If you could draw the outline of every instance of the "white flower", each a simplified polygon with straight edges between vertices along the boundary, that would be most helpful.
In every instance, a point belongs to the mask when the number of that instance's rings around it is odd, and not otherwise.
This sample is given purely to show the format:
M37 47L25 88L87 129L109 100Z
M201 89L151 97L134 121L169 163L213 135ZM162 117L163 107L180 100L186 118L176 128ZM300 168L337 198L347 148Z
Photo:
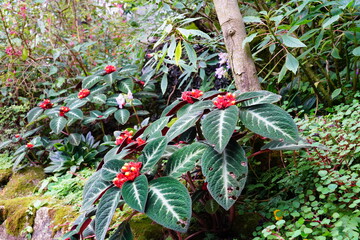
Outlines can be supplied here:
M227 63L228 59L228 54L226 53L220 53L218 54L219 58L219 61L220 59L219 63L220 65L224 65L222 64Z
M131 91L129 91L127 95L127 99L129 100L133 100L133 95Z
M117 104L118 104L120 109L122 109L126 102L125 103L125 99L123 95L124 94L119 94L119 95L116 99Z
M217 68L215 72L215 76L220 79L226 74L226 70L222 67L218 67L220 68Z

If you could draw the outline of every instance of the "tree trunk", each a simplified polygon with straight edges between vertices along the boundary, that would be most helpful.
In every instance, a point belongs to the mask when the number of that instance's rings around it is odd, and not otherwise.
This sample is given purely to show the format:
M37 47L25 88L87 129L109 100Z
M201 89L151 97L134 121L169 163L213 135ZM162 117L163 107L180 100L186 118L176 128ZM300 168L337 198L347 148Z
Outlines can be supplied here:
M215 8L224 37L226 47L228 54L229 62L235 82L236 88L242 92L254 91L261 90L260 84L257 77L255 65L251 55L249 44L245 44L244 48L241 46L246 36L245 26L240 11L237 0L214 0Z

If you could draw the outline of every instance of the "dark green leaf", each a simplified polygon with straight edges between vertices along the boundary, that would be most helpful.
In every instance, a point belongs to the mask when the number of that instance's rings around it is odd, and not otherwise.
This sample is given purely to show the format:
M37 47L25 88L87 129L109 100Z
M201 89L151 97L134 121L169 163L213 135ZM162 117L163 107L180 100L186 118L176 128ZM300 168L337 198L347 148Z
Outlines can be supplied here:
M223 153L219 153L210 147L207 148L202 158L202 171L208 183L207 188L214 199L227 211L235 202L240 195L245 184L248 171L247 160L244 150L234 141L230 141Z
M95 231L96 239L99 240L104 240L109 226L116 209L120 201L121 192L121 188L113 187L108 190L105 193L102 197L99 203L97 212L96 213Z
M126 124L130 116L130 112L128 110L124 109L120 109L116 111L114 115L115 119L121 124L123 125Z
M43 109L39 107L36 107L32 109L27 113L27 117L28 123L30 123L34 121L42 114L44 110Z
M79 109L73 109L68 112L66 114L65 112L65 116L69 117L69 118L81 120L83 119L83 112Z
M109 240L133 240L133 235L131 231L130 224L126 221L120 224L120 225L112 236L111 236Z
M129 206L135 210L140 212L144 212L148 194L148 183L147 179L145 175L140 175L133 181L128 181L123 184L122 189L122 196L124 200Z
M158 161L160 159L166 148L167 142L167 138L165 137L160 137L154 139L148 143L146 145L143 150L142 154L139 159L143 164L142 171L143 172L145 172L152 169L153 167Z
M149 184L149 192L148 199L145 212L151 219L167 228L177 231L182 232L186 232L188 228L190 222L191 214L191 205L192 205L190 196L186 188L179 181L174 179L170 177L162 177L152 180Z
M52 131L56 134L62 133L61 132L64 128L66 126L67 120L63 117L59 117L52 119L50 122L50 127Z
M105 163L101 169L101 176L103 180L108 181L112 181L115 177L116 179L117 174L121 172L121 169L125 163L125 161L121 160L112 160L105 162Z
M215 146L214 149L220 153L224 150L230 139L235 129L238 120L239 110L236 106L231 106L225 109L217 109L211 112L207 115L205 117L202 121L202 128L203 134L207 141L211 144Z
M299 139L297 127L290 115L286 112L280 108L274 105L270 104L260 104L262 105L257 105L240 109L240 118L243 123L247 128L256 133L263 136L276 140L282 140L289 143L297 143Z
M166 165L165 173L169 176L176 178L180 177L183 174L194 169L196 161L200 159L204 152L206 148L206 145L197 142L187 146L186 146L178 150L174 153L171 156Z
M191 127L195 125L199 118L202 113L202 111L200 112L194 112L182 115L181 117L177 119L175 123L171 126L167 133L167 137L169 140L170 141L172 140L187 130Z

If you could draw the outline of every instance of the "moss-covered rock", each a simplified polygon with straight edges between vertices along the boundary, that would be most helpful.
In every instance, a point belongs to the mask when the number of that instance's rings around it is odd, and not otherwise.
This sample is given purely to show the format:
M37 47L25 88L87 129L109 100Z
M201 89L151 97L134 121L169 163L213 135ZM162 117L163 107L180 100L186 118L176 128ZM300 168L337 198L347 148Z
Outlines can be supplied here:
M0 187L7 184L12 174L12 170L10 169L0 169Z
M32 226L34 222L34 214L29 214L28 209L36 199L36 197L22 197L18 198L4 200L0 200L0 205L2 209L0 219L4 220L7 233L14 236L18 236L21 232L26 226Z
M54 206L50 211L50 216L52 220L51 225L53 234L57 233L56 232L64 230L64 228L71 226L71 225L76 219L80 214L71 206ZM65 231L67 230L66 228Z
M32 194L34 191L38 186L41 180L45 178L45 174L42 168L36 167L30 167L32 168L27 168L12 175L9 181L0 194L0 198L3 199L8 199L26 196Z
M163 231L163 227L156 223L155 223L145 215L143 213L142 215L138 215L133 217L130 222L130 226L132 230L135 239L140 240L156 240L163 239L164 232Z

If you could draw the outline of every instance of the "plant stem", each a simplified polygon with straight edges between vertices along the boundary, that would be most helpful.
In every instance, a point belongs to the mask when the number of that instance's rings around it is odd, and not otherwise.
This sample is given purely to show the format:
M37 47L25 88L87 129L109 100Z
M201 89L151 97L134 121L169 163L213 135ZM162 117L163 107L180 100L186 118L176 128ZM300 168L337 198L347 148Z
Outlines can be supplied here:
M134 111L134 113L138 122L138 125L140 128L141 124L139 117L135 108L133 104L131 102L131 105Z

